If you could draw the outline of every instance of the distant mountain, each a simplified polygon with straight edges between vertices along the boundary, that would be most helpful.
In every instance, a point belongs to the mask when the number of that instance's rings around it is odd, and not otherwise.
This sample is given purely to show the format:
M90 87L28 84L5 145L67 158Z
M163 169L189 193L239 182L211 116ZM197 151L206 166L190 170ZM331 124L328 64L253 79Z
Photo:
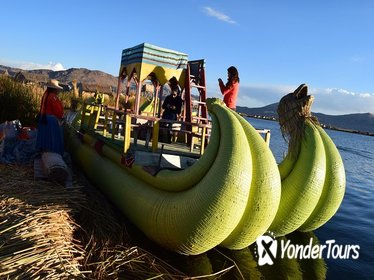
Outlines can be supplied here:
M271 119L277 119L278 117L277 111L278 105L278 103L274 103L263 107L256 108L252 108L237 106L237 111L240 113L246 114L247 115L256 117L257 116L265 117Z
M9 75L14 77L18 73L22 73L27 80L44 83L51 79L57 79L62 83L68 85L75 79L81 84L82 88L99 88L99 91L105 92L104 90L111 92L117 87L118 78L104 72L96 70L91 70L83 68L72 68L61 71L56 71L43 69L37 70L26 70L0 65L0 73L6 71ZM361 114L351 114L334 116L318 113L313 113L319 120L321 124L323 124L329 127L343 130L360 131L360 132L374 134L374 115L369 113ZM278 119L277 111L278 103L274 103L260 108L251 108L238 106L236 111L251 116L265 117L271 119Z
M374 134L374 114L366 113L355 114L337 115L328 115L320 113L316 113L312 112L313 115L318 118L319 122L324 125L330 128L342 130L346 130L354 132L360 132L366 134ZM270 119L278 119L277 108L279 103L275 103L259 108L251 108L238 106L237 111L246 115L253 117L264 117Z
M88 84L96 84L104 86L109 85L107 86L112 86L116 87L118 82L118 78L104 72L96 70L90 70L83 68L72 68L62 71L53 71L50 74L50 78L56 79L62 82L66 83L70 82L74 79L83 83Z
M18 68L14 68L6 66L0 65L0 70L6 70L10 76L14 76L18 73L22 73L28 81L39 82L45 83L50 79L57 79L60 83L65 84L70 84L75 78L78 83L85 85L97 86L98 85L102 88L108 89L117 87L118 78L104 72L96 70L91 70L83 68L71 68L66 70L58 71L49 70L45 69L31 70L23 70Z
M338 116L332 115L328 115L320 113L316 113L314 114L321 123L327 126L344 130L344 129L349 130L366 133L374 134L374 114L366 113L356 114L336 115Z

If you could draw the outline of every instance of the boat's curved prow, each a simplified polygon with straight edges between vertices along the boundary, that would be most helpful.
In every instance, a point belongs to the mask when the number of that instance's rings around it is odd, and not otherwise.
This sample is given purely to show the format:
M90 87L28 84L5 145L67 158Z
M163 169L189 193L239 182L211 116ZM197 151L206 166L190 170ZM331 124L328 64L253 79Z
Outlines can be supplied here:
M269 229L278 236L283 236L296 230L303 231L310 231L316 229L326 223L337 211L343 199L345 188L345 175L344 164L338 151L331 139L321 127L316 119L311 113L311 108L314 98L308 94L308 88L306 84L302 84L293 92L283 97L279 103L278 110L282 133L289 138L289 150L287 156L279 165L279 170L282 181L282 189L281 202L275 218Z

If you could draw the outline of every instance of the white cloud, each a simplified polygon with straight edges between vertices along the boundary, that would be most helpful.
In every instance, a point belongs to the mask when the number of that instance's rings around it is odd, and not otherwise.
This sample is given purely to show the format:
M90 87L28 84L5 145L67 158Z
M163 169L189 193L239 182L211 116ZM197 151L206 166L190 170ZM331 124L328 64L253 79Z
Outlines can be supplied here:
M363 98L372 98L374 94L366 93L360 93L359 96Z
M45 69L56 71L58 71L65 70L64 66L60 63L49 62L48 64L43 64L31 62L30 62L8 61L0 59L0 64L1 64L12 67L19 68L25 70Z
M354 95L352 96L357 95L355 93L344 89L336 89L339 93L347 95Z
M350 57L350 61L354 63L359 63L365 60L360 56L358 55L352 55L354 56Z
M62 64L61 63L57 63L53 64L52 62L51 69L52 70L57 71L66 70Z
M294 91L297 87L281 85L277 86L273 86L259 85L250 86L240 85L240 92L238 98L238 106L256 107L260 107L268 105L274 103L278 102L283 96L289 93ZM243 103L245 105L239 105Z
M314 89L314 93L315 99L313 107L313 112L318 112L337 115L338 114L361 113L374 113L374 93L362 93L354 92L349 90L336 88L332 88L328 89Z
M334 88L313 88L309 87L308 93L314 96L314 103L312 107L312 111L322 113L334 115L338 115L354 113L374 113L374 93L359 93L344 89ZM245 85L241 85L237 102L237 106L244 106L252 108L261 107L278 102L285 95L295 90L299 85L253 85L249 86ZM208 88L216 88L215 92L209 92L209 96L212 96L222 98L222 97L216 85L213 85Z
M205 8L204 6L204 10L207 15L210 16L217 18L218 20L226 22L232 24L236 24L236 21L232 20L229 16L210 7L206 6Z
M263 107L267 105L272 104L270 103L266 103L261 100L255 98L247 95L242 95L242 94L238 96L237 103L240 106L252 107L253 108ZM248 104L247 106L245 105L240 105L243 104ZM271 102L273 103L275 102Z

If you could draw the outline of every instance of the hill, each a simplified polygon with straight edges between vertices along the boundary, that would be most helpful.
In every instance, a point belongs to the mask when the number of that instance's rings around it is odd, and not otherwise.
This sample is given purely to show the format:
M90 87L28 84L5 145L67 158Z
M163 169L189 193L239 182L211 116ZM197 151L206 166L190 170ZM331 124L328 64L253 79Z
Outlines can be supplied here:
M363 113L340 115L329 115L320 113L316 113L312 112L312 114L318 118L319 122L329 128L340 130L346 130L352 132L359 132L365 134L374 134L374 114L367 113ZM270 119L278 119L277 111L278 103L274 103L272 104L258 108L251 108L238 106L237 111L243 114L253 117L262 117Z
M60 83L68 85L76 78L77 82L85 86L95 86L99 85L102 89L112 89L117 88L118 78L104 72L97 70L91 70L84 68L71 68L66 70L58 71L49 70L45 69L31 70L23 70L18 68L14 68L0 65L0 70L7 71L9 75L15 77L18 73L22 73L26 80L34 82L41 82L45 83L50 79L56 79L60 81Z
M46 82L50 79L57 79L62 83L68 85L75 79L82 85L82 88L100 88L100 91L104 92L108 91L114 93L117 86L118 78L104 72L97 70L91 70L83 68L72 68L61 71L56 71L43 69L35 70L24 70L0 65L0 71L7 71L10 76L14 76L18 73L22 73L25 77L28 80L36 82ZM334 115L328 115L320 113L313 113L319 120L321 124L323 124L330 128L342 130L349 130L355 132L374 134L374 115L369 113L360 114ZM259 108L251 108L238 106L237 111L246 115L254 117L264 117L270 119L278 119L277 111L278 103L275 103Z

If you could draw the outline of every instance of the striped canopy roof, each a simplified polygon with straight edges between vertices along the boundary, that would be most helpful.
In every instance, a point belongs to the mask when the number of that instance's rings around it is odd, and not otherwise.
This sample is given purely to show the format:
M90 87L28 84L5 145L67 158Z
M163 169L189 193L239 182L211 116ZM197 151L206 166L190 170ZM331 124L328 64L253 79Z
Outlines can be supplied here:
M143 81L152 73L154 73L157 79L162 85L168 82L173 76L178 80L179 84L183 89L188 60L188 55L183 53L163 48L153 45L147 43L143 43L134 47L125 49L122 52L122 56L120 70L120 74L126 77L135 72L139 80Z

